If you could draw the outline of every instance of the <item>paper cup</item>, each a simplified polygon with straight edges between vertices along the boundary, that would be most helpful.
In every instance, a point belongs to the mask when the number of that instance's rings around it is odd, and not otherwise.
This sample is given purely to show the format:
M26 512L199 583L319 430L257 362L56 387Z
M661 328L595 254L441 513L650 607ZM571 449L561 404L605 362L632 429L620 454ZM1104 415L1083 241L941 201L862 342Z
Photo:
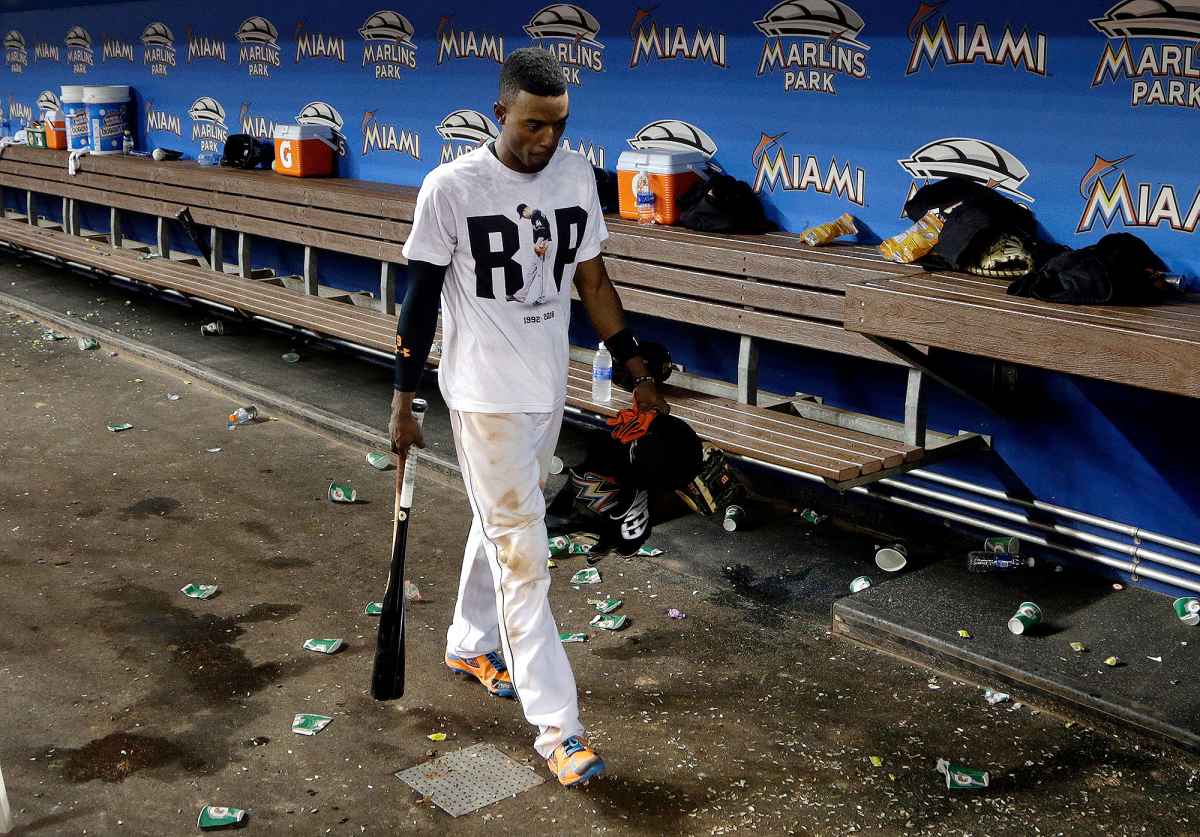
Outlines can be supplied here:
M1023 635L1042 621L1042 612L1039 606L1031 602L1023 602L1008 623L1009 630L1016 635Z
M875 562L881 570L891 573L898 572L907 565L908 550L902 543L895 543L882 547L878 547L875 556Z

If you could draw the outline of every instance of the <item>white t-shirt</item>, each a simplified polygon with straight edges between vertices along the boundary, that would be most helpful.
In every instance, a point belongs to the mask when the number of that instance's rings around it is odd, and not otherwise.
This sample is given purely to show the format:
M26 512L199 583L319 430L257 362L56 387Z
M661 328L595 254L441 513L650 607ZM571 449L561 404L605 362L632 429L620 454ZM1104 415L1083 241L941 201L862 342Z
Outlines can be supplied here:
M559 149L541 172L526 175L507 168L486 145L432 170L424 180L418 196L413 227L402 251L408 260L449 266L442 294L442 352L439 373L440 389L450 409L467 412L552 412L565 402L569 345L570 292L576 264L596 257L608 236L590 163L580 153Z

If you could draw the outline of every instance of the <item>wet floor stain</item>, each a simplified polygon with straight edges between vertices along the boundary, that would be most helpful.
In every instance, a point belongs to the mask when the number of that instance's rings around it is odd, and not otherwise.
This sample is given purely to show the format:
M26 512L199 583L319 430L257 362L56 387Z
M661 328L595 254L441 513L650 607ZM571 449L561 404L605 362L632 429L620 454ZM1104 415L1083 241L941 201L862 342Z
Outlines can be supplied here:
M275 555L273 556L263 556L255 558L256 563L269 568L278 569L295 569L311 567L313 563L311 559L282 555Z
M122 782L132 774L142 770L177 765L187 771L203 768L203 759L162 738L123 732L115 732L89 743L78 749L58 751L63 758L62 776L71 783L82 783L97 779L112 783Z
M123 514L130 518L166 517L183 505L177 499L170 497L155 496L146 498L123 509Z
M238 526L250 534L267 542L278 542L280 538L276 531L269 524L259 521L241 521Z

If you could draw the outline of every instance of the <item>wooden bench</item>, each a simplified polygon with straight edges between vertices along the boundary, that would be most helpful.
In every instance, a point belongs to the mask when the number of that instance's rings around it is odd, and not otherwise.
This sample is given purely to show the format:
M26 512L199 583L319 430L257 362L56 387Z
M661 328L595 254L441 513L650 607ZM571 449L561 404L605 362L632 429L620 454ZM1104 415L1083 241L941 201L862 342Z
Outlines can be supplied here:
M913 343L1192 397L1200 397L1200 295L1156 306L1075 306L1006 295L1006 281L961 274L920 273L907 276L868 280L847 286L845 324L849 331L860 333L903 360L925 365L929 374L946 375L927 360L913 357Z
M415 189L345 180L294 181L270 173L207 169L188 163L158 163L140 158L86 157L73 177L65 172L65 154L37 149L8 149L0 159L0 188L20 191L25 213L6 211L0 222L0 242L95 271L199 299L389 356L394 344L395 265L404 262L400 247L410 228ZM899 364L891 354L841 326L842 289L851 281L896 274L878 259L856 249L812 253L790 236L737 238L644 227L612 219L606 262L629 310L726 331L740 335L742 355L736 395L674 387L668 392L677 414L688 420L702 437L733 453L783 470L817 476L839 490L875 480L981 443L977 436L946 437L931 446L903 441L905 427L886 434L864 431L843 420L816 420L794 411L758 407L754 373L756 340L766 339ZM316 272L318 253L323 248L380 260L380 295L376 301L322 287ZM251 236L269 237L304 247L304 275L284 278L252 264ZM213 256L209 265L171 247L170 216L188 206L197 223L211 227ZM622 392L609 405L590 402L590 366L578 357L570 363L567 399L570 409L604 417L628 403ZM134 242L122 233L121 212L138 212L157 218L154 244ZM36 211L38 193L63 199L63 225L39 221ZM104 233L81 228L81 205L108 206L110 225ZM227 230L237 234L236 263L225 263L220 245ZM924 436L923 415L914 410L920 435Z

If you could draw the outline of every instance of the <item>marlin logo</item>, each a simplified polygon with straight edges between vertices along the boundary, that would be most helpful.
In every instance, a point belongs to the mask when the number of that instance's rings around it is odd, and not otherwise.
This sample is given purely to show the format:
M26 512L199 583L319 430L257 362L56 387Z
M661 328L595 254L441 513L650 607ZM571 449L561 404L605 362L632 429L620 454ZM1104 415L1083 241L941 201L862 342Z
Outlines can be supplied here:
M134 58L134 45L130 42L110 38L102 34L102 62L121 60L127 61L133 64Z
M241 132L262 139L273 139L276 123L272 120L262 116L252 115L251 110L251 103L247 101L241 104L238 122Z
M305 105L296 116L296 122L300 124L316 125L330 128L338 147L339 156L346 156L347 150L347 142L343 132L343 120L339 112L331 105L322 101L314 101Z
M1015 69L1022 68L1035 75L1046 76L1047 38L1042 32L1032 36L1024 29L1018 36L1007 24L998 40L993 38L987 24L977 23L972 26L957 24L953 33L941 11L947 3L934 4L921 2L908 28L909 37L913 44L906 70L906 75L916 74L924 65L931 69L941 60L948 66L960 66L980 63L993 66L1011 65ZM930 25L935 18L940 18L931 30Z
M22 33L17 30L11 30L4 36L5 60L13 74L23 73L29 62L27 46Z
M574 486L577 500L585 502L590 510L597 514L602 514L614 505L617 499L619 491L615 484L603 476L592 472L579 473L571 471L571 480Z
M227 140L228 130L225 122L226 112L218 100L208 96L201 96L195 100L189 108L188 115L192 122L191 140L199 143L201 152L215 152Z
M753 24L765 38L757 69L759 77L773 71L782 71L785 91L822 93L836 95L838 76L864 80L868 74L867 53L870 48L860 37L865 25L862 17L853 9L839 0L786 0L773 7Z
M224 41L214 39L203 36L196 36L190 25L186 31L188 45L187 56L187 64L194 60L209 59L227 62L226 45Z
M376 119L378 110L364 111L361 126L363 141L361 155L365 156L372 151L390 151L402 154L406 154L414 160L420 160L420 136L419 132L405 130L388 123L382 123Z
M49 113L61 111L62 107L59 99L55 93L51 90L44 90L39 94L36 104L37 110L42 113Z
M414 70L417 66L416 54L417 46L413 40L415 32L413 25L405 16L395 11L382 10L370 15L358 31L364 42L362 66L373 65L376 79L400 79L404 70Z
M304 20L299 20L296 25L295 31L296 49L294 63L300 63L301 59L333 58L342 63L345 63L345 41L343 37L314 32L308 32L304 30Z
M1127 0L1114 6L1102 17L1090 20L1095 29L1109 38L1102 53L1092 80L1093 87L1122 78L1131 80L1131 106L1165 106L1200 109L1200 52L1195 44L1200 40L1200 2L1191 0L1169 3L1158 0ZM1134 39L1152 39L1159 42L1133 47ZM1165 43L1161 41L1182 41L1186 43Z
M153 132L164 132L174 134L177 138L182 136L180 117L175 114L158 110L151 99L145 102L145 131L147 135Z
M562 66L565 83L577 86L582 84L579 70L588 69L594 72L602 72L604 68L603 54L604 44L598 40L600 25L598 20L586 9L574 4L557 3L545 7L538 11L524 27L524 31L539 42L538 46L556 56Z
M472 31L456 31L450 24L451 16L443 16L437 31L438 53L436 62L439 66L444 61L454 58L477 58L503 64L505 56L504 39L502 35L479 33Z
M636 150L648 150L652 149L682 151L698 151L711 159L717 152L718 148L715 142L705 131L690 123L676 119L665 119L654 121L643 126L627 141L630 147Z
M94 53L92 47L92 40L88 32L81 26L71 27L66 36L64 42L67 48L67 62L71 67L73 73L77 75L85 75L94 64Z
M689 39L687 30L682 26L658 25L650 14L654 10L637 9L631 27L631 37L634 43L629 67L634 68L647 59L670 60L680 58L692 61L707 61L718 67L726 68L726 35L722 33L714 34L697 28Z
M271 69L281 67L281 55L278 43L278 32L275 26L266 18L259 16L252 16L243 21L234 35L239 44L239 64L245 64L250 77L269 78Z
M841 197L859 206L865 206L866 171L846 161L841 166L834 157L825 166L815 155L788 155L780 141L785 134L773 135L760 131L760 139L751 156L756 172L753 188L756 193L776 190L802 192L814 192L821 195Z
M1020 200L1033 202L1034 198L1020 189L1029 176L1029 171L1015 155L998 145L979 139L954 137L935 140L914 151L908 159L897 160L899 164L916 179L928 180L956 176L963 177L1007 193ZM909 193L909 197L916 192L915 182Z
M176 66L176 53L173 33L165 23L159 22L152 22L144 29L140 39L143 45L143 63L150 68L151 75L165 77L169 69Z
M1129 228L1156 228L1165 224L1175 232L1193 233L1200 224L1200 187L1193 192L1189 204L1181 203L1174 184L1130 183L1127 173L1120 168L1132 155L1108 159L1095 154L1093 162L1080 181L1080 191L1085 204L1075 233L1083 233L1091 231L1098 219L1106 230L1117 223Z
M462 109L450 112L436 127L436 131L445 141L442 145L439 163L444 163L471 152L482 144L499 136L499 130L488 117L477 111L466 109Z

